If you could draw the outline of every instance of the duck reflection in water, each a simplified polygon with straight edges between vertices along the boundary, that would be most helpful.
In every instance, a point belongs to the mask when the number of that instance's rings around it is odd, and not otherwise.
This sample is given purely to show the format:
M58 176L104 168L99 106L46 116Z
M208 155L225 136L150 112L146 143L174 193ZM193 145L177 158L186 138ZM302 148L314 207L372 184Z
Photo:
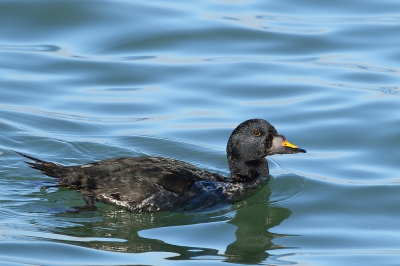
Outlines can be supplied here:
M61 219L66 226L50 228L56 235L79 236L85 238L92 238L96 235L97 241L82 242L79 244L89 248L110 251L132 253L161 252L170 252L169 260L209 259L210 255L214 259L230 262L250 264L268 261L270 251L285 248L274 244L275 240L286 235L271 232L270 228L276 227L291 215L291 211L287 208L279 207L270 204L270 187L266 186L262 191L250 199L241 202L218 210L190 213L175 212L171 213L165 212L142 214L137 214L126 212L102 205L91 219L86 212L68 213L54 213L49 216L38 216L36 223L41 224L48 224ZM223 226L221 234L212 232L218 224ZM57 206L57 202L52 202L51 205ZM198 232L201 227L204 233ZM195 245L186 243L200 243ZM215 242L219 248L217 250ZM223 235L224 239L219 238Z

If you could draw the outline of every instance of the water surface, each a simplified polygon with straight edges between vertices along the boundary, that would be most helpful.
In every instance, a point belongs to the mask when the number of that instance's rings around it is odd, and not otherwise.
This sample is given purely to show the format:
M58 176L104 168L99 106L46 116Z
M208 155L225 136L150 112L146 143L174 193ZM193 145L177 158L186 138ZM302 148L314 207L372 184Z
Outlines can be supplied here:
M400 259L399 210L399 148L400 78L399 74L400 4L396 1L244 1L152 2L130 1L21 1L0 2L0 66L2 70L0 88L0 265L221 265L225 264L310 265L396 265ZM69 208L83 204L79 192L55 188L40 190L43 186L52 184L52 179L27 167L13 149L44 159L69 165L116 157L144 155L165 156L190 162L206 170L229 175L224 148L230 133L241 122L251 118L262 118L269 121L293 143L307 150L307 154L275 156L268 158L273 179L262 191L244 202L205 213L161 213L138 215L100 204L97 212L71 213Z

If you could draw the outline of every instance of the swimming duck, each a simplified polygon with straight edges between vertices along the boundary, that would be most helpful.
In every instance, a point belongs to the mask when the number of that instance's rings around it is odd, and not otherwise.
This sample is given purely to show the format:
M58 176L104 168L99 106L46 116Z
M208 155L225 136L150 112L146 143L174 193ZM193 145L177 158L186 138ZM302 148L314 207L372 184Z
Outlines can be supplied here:
M43 161L33 157L20 153L24 157L35 162L26 162L31 167L39 170L48 176L59 179L57 186L81 191L87 208L95 209L95 200L122 208L137 213L141 213L170 210L191 211L205 210L222 203L230 204L247 198L259 191L269 181L269 173L268 162L264 157L275 154L307 153L306 151L288 142L284 136L279 134L270 123L262 119L250 119L237 126L233 131L228 141L226 150L230 173L230 178L203 170L195 166L185 162L169 158L145 156L126 158L116 158L74 166L64 166L56 163Z

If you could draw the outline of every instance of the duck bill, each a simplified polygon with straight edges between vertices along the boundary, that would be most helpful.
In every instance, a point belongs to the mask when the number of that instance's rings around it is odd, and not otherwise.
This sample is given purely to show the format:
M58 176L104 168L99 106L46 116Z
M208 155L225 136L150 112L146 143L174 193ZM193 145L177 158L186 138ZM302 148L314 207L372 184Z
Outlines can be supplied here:
M269 155L276 154L285 154L302 153L306 153L306 150L302 149L286 140L286 138L282 135L277 135L273 137L271 149L270 147L269 151Z

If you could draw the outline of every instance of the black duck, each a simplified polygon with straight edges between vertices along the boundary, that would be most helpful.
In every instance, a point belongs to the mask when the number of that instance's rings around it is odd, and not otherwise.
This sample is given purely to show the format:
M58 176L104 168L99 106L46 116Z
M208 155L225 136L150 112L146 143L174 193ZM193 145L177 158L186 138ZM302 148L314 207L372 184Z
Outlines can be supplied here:
M245 199L259 191L269 181L269 170L266 156L277 154L306 153L306 151L288 142L284 136L279 134L270 123L262 119L251 119L242 123L234 129L227 143L227 158L231 174L230 178L206 171L188 163L182 161L161 157L144 156L128 158L116 158L74 166L65 166L55 163L43 161L21 153L19 154L33 161L27 163L33 168L41 171L48 176L59 179L58 186L81 191L88 209L95 209L95 200L138 213L168 210L178 210L183 211L208 209L222 203L233 203Z

